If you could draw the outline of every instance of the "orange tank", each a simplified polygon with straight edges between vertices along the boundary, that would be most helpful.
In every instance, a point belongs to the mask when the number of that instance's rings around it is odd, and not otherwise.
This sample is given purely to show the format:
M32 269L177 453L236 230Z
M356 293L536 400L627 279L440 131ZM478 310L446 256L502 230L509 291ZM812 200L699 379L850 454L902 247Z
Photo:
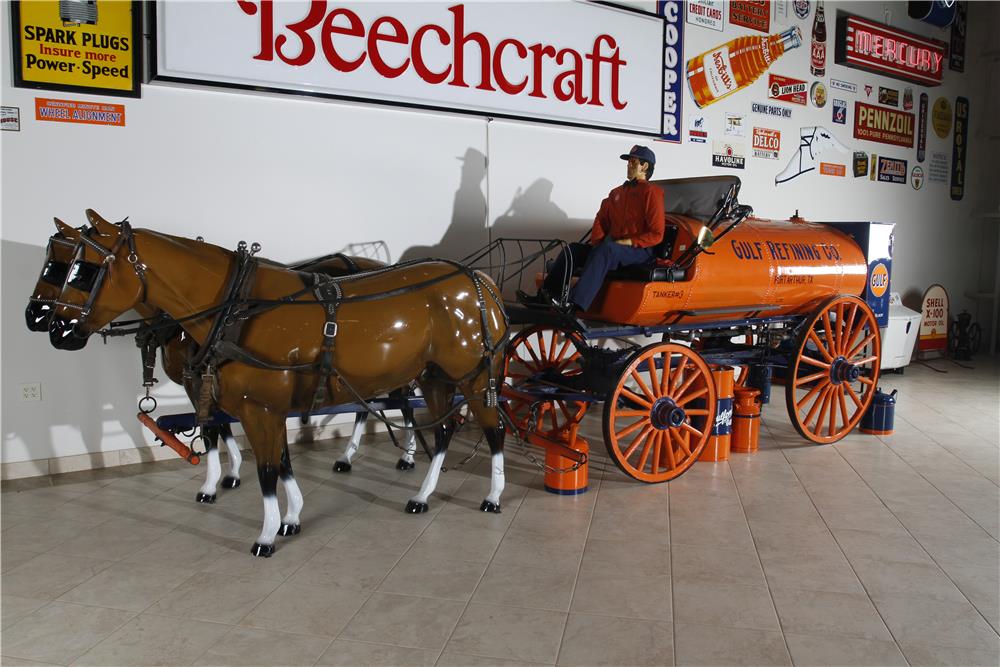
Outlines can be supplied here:
M618 323L650 326L677 322L694 323L777 316L810 312L819 300L836 294L861 295L866 285L867 265L863 252L848 235L832 227L798 218L787 221L750 218L723 236L705 253L698 255L683 279L673 282L645 282L638 280L608 280L585 318ZM688 217L667 214L667 224L679 227L672 257L675 261L693 242L704 223Z

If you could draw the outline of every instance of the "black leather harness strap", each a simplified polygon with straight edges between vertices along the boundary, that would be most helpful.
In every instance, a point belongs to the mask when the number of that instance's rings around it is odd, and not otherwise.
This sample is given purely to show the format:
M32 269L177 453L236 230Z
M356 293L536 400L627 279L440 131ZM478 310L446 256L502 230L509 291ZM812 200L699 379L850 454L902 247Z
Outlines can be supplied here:
M333 354L338 325L336 321L337 310L343 297L342 289L337 281L324 279L317 273L314 278L316 282L314 290L317 301L324 305L325 320L323 330L323 341L318 360L318 379L316 389L310 406L305 415L306 417L327 400L327 386L331 376L335 374L335 370L333 366Z

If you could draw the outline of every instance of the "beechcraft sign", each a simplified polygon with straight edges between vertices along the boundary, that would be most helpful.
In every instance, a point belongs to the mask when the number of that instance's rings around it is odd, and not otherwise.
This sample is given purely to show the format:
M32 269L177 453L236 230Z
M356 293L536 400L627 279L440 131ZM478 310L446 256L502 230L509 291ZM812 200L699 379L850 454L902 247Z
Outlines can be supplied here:
M661 136L664 123L663 88L665 21L656 15L588 2L458 2L453 4L418 2L328 2L231 0L227 2L158 2L156 6L156 79L215 84L544 121Z

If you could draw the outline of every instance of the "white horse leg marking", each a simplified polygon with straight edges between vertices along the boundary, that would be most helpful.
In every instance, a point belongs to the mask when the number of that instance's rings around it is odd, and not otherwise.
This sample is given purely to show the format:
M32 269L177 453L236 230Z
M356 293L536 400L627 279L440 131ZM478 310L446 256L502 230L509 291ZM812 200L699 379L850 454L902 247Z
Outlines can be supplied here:
M289 476L280 480L285 491L287 502L287 511L281 523L292 525L298 525L300 522L299 516L303 506L303 496L297 483L293 476Z
M223 439L227 448L229 460L229 476L238 480L240 477L240 469L242 462L242 455L239 447L230 429L225 429L223 435Z
M414 464L415 462L414 456L416 449L416 432L412 428L414 424L412 419L408 418L404 420L405 425L411 429L407 431L408 435L405 451L401 458L404 461L409 464Z
M280 512L278 500L276 495L267 495L263 497L264 513L264 521L261 533L256 542L262 545L273 545L281 523Z
M495 504L499 505L500 497L504 489L505 484L504 469L504 457L502 452L496 452L491 458L492 473L491 478L491 489L489 494L486 498L486 500Z
M363 430L368 417L368 412L362 412L357 415L350 442L340 458L336 459L338 463L350 465L353 457L358 451Z
M438 482L440 472L446 453L445 451L439 451L434 456L430 463L429 468L418 494L411 499L411 502L426 503L428 498L434 491Z
M219 451L217 446L213 446L207 451L206 458L206 479L199 491L200 496L202 495L212 497L216 496L218 482L221 476L221 468Z

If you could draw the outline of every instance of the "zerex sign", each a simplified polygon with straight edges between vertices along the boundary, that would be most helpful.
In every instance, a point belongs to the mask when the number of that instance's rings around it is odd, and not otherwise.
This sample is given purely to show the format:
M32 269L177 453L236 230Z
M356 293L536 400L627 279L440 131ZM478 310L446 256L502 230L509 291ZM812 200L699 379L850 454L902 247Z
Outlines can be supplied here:
M857 101L855 101L855 117L854 138L909 148L913 146L914 136L914 114L906 112L893 110Z
M156 6L156 78L167 80L226 85L547 121L660 136L663 123L664 21L659 16L587 2L468 3L256 1L227 2L159 2Z
M940 85L943 73L943 64L946 48L943 42L926 38L885 25L855 16L844 14L838 17L837 38L835 56L836 63L928 86Z

